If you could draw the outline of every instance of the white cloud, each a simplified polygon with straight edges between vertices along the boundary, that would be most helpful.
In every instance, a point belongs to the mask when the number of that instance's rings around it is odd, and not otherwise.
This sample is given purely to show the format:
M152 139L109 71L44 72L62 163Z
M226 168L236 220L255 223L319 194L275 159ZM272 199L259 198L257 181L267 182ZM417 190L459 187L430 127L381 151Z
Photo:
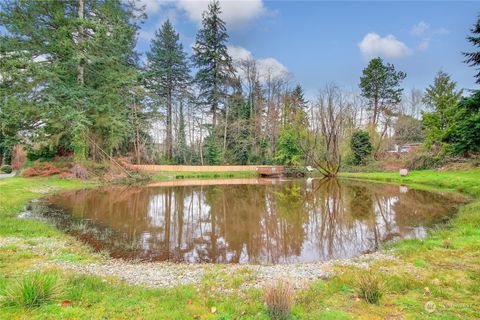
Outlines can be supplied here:
M248 50L242 47L238 46L230 46L230 44L227 48L229 54L235 62L236 61L245 60L249 59L253 59L253 57L252 53Z
M358 45L359 48L365 58L372 58L378 56L395 59L398 58L402 58L408 56L411 52L411 51L406 44L399 40L393 35L388 35L382 38L379 34L371 32L367 34Z
M139 5L141 6L145 6L145 10L148 16L149 15L154 14L158 12L159 12L161 6L164 2L165 1L155 0L139 0Z
M220 0L220 5L222 12L222 18L227 22L227 27L231 27L233 28L243 26L246 22L250 21L266 12L264 5L263 0ZM173 7L177 10L182 11L192 20L198 23L201 22L203 12L208 9L209 0L139 0L140 6L144 5L147 15L152 16L160 12L165 6Z
M287 68L275 58L265 58L263 59L259 59L257 60L259 75L260 73L260 80L265 80L269 75L273 79L287 77L289 72Z
M149 18L155 17L156 21L155 27L143 28L139 31L139 38L148 41L154 36L155 30L159 28L167 18L175 24L179 13L182 12L191 20L200 25L203 13L208 7L210 0L139 0L139 6L144 6L147 14ZM264 6L263 0L220 0L220 5L222 12L222 18L227 24L227 28L232 29L244 26L248 22L267 12Z
M429 39L425 39L421 41L417 48L420 51L425 51L429 48L430 42L430 40Z
M424 21L420 21L411 28L410 33L414 37L420 38L420 41L416 48L417 51L425 51L429 48L431 40L437 36L448 34L450 32L445 28L441 27L435 29L431 28L431 25Z
M288 69L280 62L276 59L271 57L258 59L254 58L253 54L248 50L242 47L238 46L228 46L228 52L234 61L238 62L239 60L255 59L258 73L259 73L260 81L265 81L269 75L273 79L285 77L289 75ZM241 70L237 70L240 74L242 76Z
M424 21L421 21L419 22L413 26L410 32L412 35L417 36L422 36L426 34L429 30L430 29L430 25Z
M413 26L410 32L413 36L422 37L429 37L437 35L444 35L449 33L449 30L443 27L438 28L434 29L431 28L430 24L424 21L419 22Z
M228 27L236 27L244 25L247 22L262 15L266 11L262 0L220 0L220 6L222 10L222 17L226 22ZM189 18L198 23L200 23L202 18L202 14L207 8L210 1L200 0L177 0L177 7L185 12Z

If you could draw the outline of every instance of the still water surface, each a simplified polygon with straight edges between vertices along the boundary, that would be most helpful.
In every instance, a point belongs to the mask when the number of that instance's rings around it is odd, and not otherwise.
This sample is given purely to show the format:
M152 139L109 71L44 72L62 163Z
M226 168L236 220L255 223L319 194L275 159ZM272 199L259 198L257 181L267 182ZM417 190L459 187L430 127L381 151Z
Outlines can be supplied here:
M61 229L87 242L97 250L106 250L114 257L155 261L165 261L199 263L279 263L310 262L334 258L345 258L376 250L382 243L402 238L420 238L426 236L426 228L445 222L453 215L464 200L458 196L410 189L406 187L342 180L295 180L285 181L261 179L169 182L155 186L126 187L121 186L69 192L49 197L47 208L43 214Z

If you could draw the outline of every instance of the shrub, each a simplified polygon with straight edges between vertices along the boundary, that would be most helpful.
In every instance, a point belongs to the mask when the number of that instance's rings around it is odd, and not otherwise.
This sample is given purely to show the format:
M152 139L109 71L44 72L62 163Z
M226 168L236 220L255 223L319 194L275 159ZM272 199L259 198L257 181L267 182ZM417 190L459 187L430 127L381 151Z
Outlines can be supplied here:
M9 165L4 165L0 167L0 172L6 173L8 174L12 172L12 167Z
M433 154L427 153L418 153L420 154L415 154L406 161L406 167L411 170L421 170L432 169L440 167L441 165L445 163L445 157L440 157Z
M32 168L28 168L23 171L23 176L26 177L38 176L39 174L37 170L35 168L31 167Z
M53 302L58 299L62 291L58 283L58 279L55 275L36 272L25 275L22 279L19 280L6 290L6 302L9 304L21 306L27 308L33 308L38 307L43 304Z
M298 130L291 125L286 125L281 131L278 139L278 143L277 154L275 158L279 163L289 166L299 166L304 155L304 152L302 151L300 143L301 140Z
M377 275L372 272L368 272L363 274L359 277L358 282L359 295L364 298L366 302L373 304L378 303L383 294L384 286L384 282L382 278L378 275Z
M264 296L268 311L269 319L280 320L287 319L290 314L294 299L294 292L293 287L290 282L284 280L280 280L274 284L270 284L265 287Z
M54 158L57 152L57 148L51 148L51 147L47 145L43 145L37 149L30 149L27 153L27 159L31 161L44 160L49 160Z
M75 164L70 171L71 173L75 178L84 180L88 179L88 172L86 168L78 164Z
M54 163L46 162L35 162L33 167L25 169L23 173L24 177L39 176L48 176L60 173L60 169L53 164Z
M350 144L353 153L353 157L352 162L356 165L365 164L366 159L371 155L372 150L372 146L369 133L365 131L360 130L353 133Z
M74 174L73 174L70 172L62 172L59 176L60 179L71 179L75 177Z

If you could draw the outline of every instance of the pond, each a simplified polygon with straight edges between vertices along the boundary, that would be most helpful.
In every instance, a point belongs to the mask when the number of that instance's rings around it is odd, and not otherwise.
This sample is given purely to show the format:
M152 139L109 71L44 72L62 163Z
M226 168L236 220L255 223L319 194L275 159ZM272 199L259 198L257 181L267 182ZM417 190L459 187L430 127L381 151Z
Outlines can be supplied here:
M347 258L378 249L382 243L403 238L423 238L428 227L447 222L466 199L458 195L415 190L405 187L346 180L297 179L284 181L272 179L234 179L230 180L204 180L163 182L148 186L114 186L68 192L49 197L37 206L44 216L60 229L81 239L98 251L106 251L113 257L151 261L163 261L197 263L243 263L266 264L309 262L335 258Z

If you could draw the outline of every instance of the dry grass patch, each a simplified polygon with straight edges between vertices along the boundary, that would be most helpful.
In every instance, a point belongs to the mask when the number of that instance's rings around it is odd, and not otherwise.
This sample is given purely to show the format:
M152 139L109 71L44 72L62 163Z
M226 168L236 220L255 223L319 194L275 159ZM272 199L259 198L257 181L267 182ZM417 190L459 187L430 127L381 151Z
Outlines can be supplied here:
M268 314L270 319L277 320L282 320L287 319L290 315L291 311L294 301L294 289L292 284L287 280L279 280L275 283L271 283L266 285L264 293L265 302L268 310Z
M383 278L378 274L376 274L371 271L367 271L359 276L357 286L358 284L359 295L367 302L373 304L377 304L383 295L385 288L385 284Z

